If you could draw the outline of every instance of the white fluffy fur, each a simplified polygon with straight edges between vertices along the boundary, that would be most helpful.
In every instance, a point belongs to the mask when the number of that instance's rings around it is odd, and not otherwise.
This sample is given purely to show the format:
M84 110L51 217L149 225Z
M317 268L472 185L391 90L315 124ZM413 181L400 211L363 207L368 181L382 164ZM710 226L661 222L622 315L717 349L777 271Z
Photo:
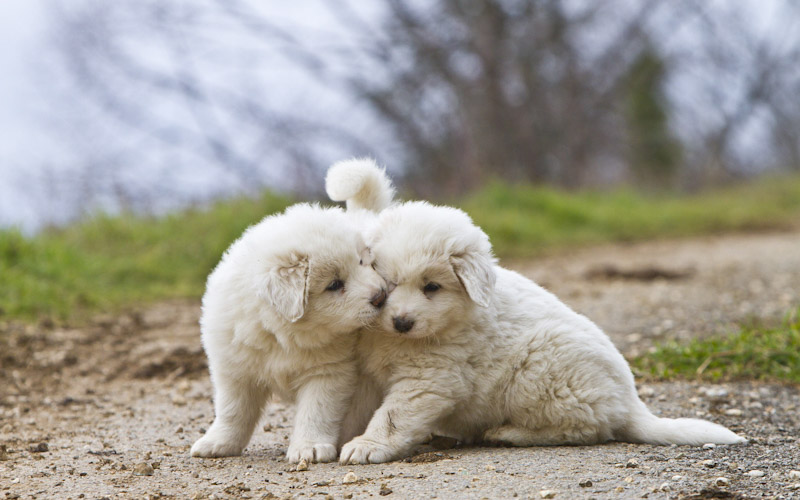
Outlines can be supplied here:
M353 210L366 210L378 212L388 207L392 201L395 191L390 180L386 175L385 170L381 168L370 158L344 160L336 163L329 168L325 183L327 195L334 201L346 201L348 211Z
M250 228L230 247L208 279L201 320L202 340L208 357L214 390L215 420L205 435L190 449L193 456L214 457L240 454L249 441L267 399L273 394L297 404L297 413L287 455L288 460L330 461L336 458L340 426L356 384L355 346L357 329L375 318L380 308L370 302L385 288L385 282L371 267L371 258L352 217L337 208L325 209L305 203L288 208L283 214L268 217ZM334 291L326 289L333 280L344 280L344 287Z
M402 457L432 433L456 437L464 442L491 441L519 446L598 443L611 440L660 444L740 443L743 439L724 427L703 420L657 418L639 400L629 366L607 336L592 322L568 308L553 295L517 273L496 266L488 238L462 211L415 201L383 210L376 228L367 239L374 251L376 268L389 284L390 294L377 322L363 330L358 348L363 376L347 420L351 427L367 429L342 447L341 463L379 463ZM413 327L404 334L393 328L396 317L414 321ZM431 282L440 285L439 290L425 289Z

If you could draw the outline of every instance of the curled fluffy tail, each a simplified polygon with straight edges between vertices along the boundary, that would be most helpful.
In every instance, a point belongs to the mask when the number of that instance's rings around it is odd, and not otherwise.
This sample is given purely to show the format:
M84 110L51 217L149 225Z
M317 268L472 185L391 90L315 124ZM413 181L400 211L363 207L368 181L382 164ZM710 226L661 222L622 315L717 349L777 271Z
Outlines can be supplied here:
M386 208L391 204L395 191L384 169L379 167L372 159L365 158L341 161L334 164L328 169L325 184L327 194L334 201L346 201L347 210L360 209L378 212Z
M657 417L650 412L643 403L639 402L638 408L634 411L628 424L620 433L618 439L630 442L667 445L667 444L690 445L700 445L708 443L721 444L733 444L746 442L746 440L723 426L699 419L683 418L674 419Z

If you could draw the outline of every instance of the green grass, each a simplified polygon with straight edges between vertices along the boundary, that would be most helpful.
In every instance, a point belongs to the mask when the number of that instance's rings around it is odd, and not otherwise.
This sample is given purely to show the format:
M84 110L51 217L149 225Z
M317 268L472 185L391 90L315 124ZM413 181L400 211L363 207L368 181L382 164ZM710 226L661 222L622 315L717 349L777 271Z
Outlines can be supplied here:
M99 216L61 230L51 230L31 238L25 238L17 231L0 231L0 318L31 320L46 317L53 319L81 321L87 313L116 310L125 306L170 298L197 297L202 294L206 277L220 259L222 253L246 228L268 214L281 210L291 202L288 198L269 194L256 199L242 199L217 203L202 210L191 210L158 218L127 215L114 217Z
M653 352L632 360L633 370L642 376L663 379L679 377L718 380L752 379L800 383L800 308L789 316L780 327L772 327L756 324L742 327L738 333L701 340L695 339L683 344L672 341L657 346Z
M800 219L800 177L764 179L758 182L691 196L652 195L631 191L565 193L551 188L494 184L459 204L489 234L497 254L502 257L526 257L565 247L584 246L612 241L631 241L658 238L674 238L735 231L773 229L797 224Z
M294 200L269 193L257 199L242 199L219 202L207 208L190 210L158 218L128 215L94 217L64 229L47 231L29 239L12 230L0 231L0 319L35 320L44 317L77 322L88 313L110 312L132 305L164 299L201 296L206 277L228 245L247 227L266 215L281 210ZM497 254L502 257L526 257L561 248L613 241L627 241L787 226L800 220L800 177L785 177L689 197L667 196L653 197L629 191L601 192L565 192L554 189L495 184L458 202L491 237Z

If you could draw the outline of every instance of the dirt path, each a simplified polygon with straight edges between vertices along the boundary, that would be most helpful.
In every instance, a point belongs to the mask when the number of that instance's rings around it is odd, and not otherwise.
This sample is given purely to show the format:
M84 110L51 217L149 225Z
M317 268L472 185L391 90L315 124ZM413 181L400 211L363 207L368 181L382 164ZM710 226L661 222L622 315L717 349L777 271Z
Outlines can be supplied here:
M0 498L140 498L144 497L211 498L355 497L388 496L395 498L542 498L542 490L551 490L559 498L716 498L757 497L800 498L800 463L800 390L796 387L751 383L713 385L684 382L656 383L639 386L644 400L662 416L701 416L721 423L751 438L750 445L709 449L618 444L590 447L558 447L529 449L459 448L431 451L408 462L368 466L312 465L310 471L296 472L283 460L293 410L276 402L269 408L261 427L242 457L214 460L189 459L188 448L211 422L210 385L199 341L197 303L167 303L116 318L99 318L89 327L74 329L47 326L0 325ZM800 233L780 233L594 248L536 260L508 264L547 286L570 305L599 323L627 355L646 351L654 339L708 334L752 316L776 321L792 306L800 305ZM352 469L357 482L343 485L344 475Z

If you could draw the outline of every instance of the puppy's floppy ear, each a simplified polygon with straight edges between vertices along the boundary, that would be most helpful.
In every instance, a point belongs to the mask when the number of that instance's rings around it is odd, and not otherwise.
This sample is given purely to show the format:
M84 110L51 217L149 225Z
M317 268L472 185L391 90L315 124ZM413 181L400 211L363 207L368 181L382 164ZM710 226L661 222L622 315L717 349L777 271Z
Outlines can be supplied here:
M307 258L292 254L280 264L268 270L260 284L258 294L263 299L270 303L278 313L291 322L295 322L303 316L308 297L309 262Z
M488 306L490 297L496 281L496 275L493 268L493 262L491 258L480 253L474 252L452 255L450 258L450 262L456 275L470 298L476 303L484 307Z

